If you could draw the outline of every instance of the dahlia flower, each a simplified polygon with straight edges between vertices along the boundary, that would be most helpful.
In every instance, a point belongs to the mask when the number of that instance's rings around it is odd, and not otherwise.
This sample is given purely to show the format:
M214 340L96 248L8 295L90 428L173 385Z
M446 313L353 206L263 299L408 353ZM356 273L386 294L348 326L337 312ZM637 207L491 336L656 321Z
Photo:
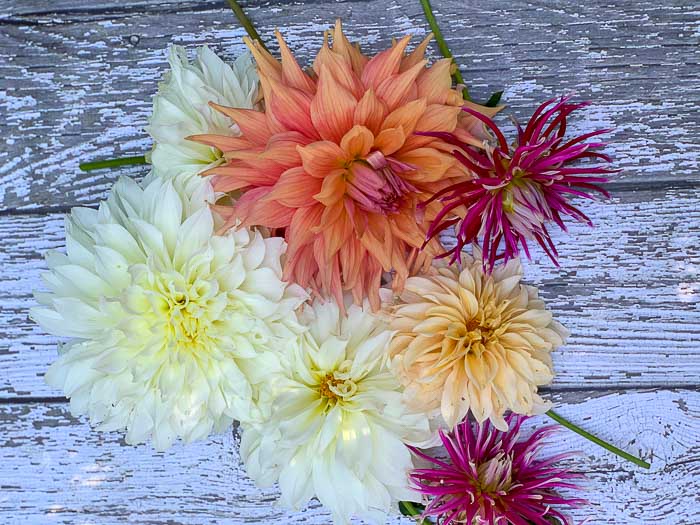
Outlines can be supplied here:
M429 228L427 238L433 238L449 227L456 226L456 246L442 255L452 255L452 262L459 261L463 247L482 238L484 263L489 269L493 268L495 261L502 258L506 261L518 255L520 245L529 259L528 239L536 241L556 265L558 253L547 228L552 221L566 232L563 216L568 216L592 226L590 219L567 200L569 196L592 198L591 192L598 192L608 197L609 193L596 184L607 182L605 175L616 172L600 165L582 164L571 168L571 163L582 159L612 161L608 156L593 150L603 147L603 142L585 142L610 130L599 130L566 140L567 119L570 114L589 103L571 104L568 97L557 100L549 100L538 108L524 130L518 125L518 138L511 147L498 126L489 118L465 106L464 111L482 121L493 134L492 141L477 147L447 133L427 133L458 147L453 152L454 156L475 175L473 179L460 181L445 188L431 197L426 204L442 203L443 208L434 218ZM504 246L501 254L498 247L502 241Z
M480 261L466 254L462 270L453 266L436 269L432 275L408 278L400 303L394 307L392 328L397 331L390 348L394 369L404 385L413 408L432 412L438 409L450 429L470 411L480 423L489 418L498 429L506 430L505 410L528 415L546 411L549 406L537 393L537 387L550 383L553 378L551 351L562 345L567 334L563 326L553 319L534 287L521 284L522 269L518 258L496 267L491 274L485 271Z
M556 492L561 489L578 489L577 483L582 477L554 464L569 456L564 454L545 459L537 459L546 438L556 431L554 427L539 428L526 440L519 440L520 428L526 417L511 414L506 418L507 428L501 431L493 428L489 422L472 426L468 419L462 422L449 434L439 431L448 459L437 459L413 448L414 453L435 466L431 468L415 469L410 476L417 489L430 499L423 516L436 516L439 524L538 525L551 525L554 519L563 524L572 522L554 506L577 506L587 503L582 499L562 496Z
M197 143L186 139L190 135L213 133L233 137L240 134L232 120L209 106L210 101L234 107L253 108L257 99L258 79L250 54L246 53L228 65L206 46L197 49L197 56L193 63L189 63L185 48L174 45L170 47L168 59L171 69L165 76L153 101L153 113L146 131L155 139L150 161L160 173L173 175L180 173L194 175L223 161L221 150L214 147Z
M31 309L31 317L53 335L72 338L46 375L46 381L69 396L73 415L87 415L100 430L126 429L126 442L137 443L151 439L158 450L167 449L178 435L188 442L225 429L236 419L247 421L262 417L265 408L257 386L279 365L274 349L290 346L300 331L294 310L306 297L298 285L287 286L281 279L280 257L285 248L282 238L264 239L259 233L245 229L230 230L226 236L213 236L215 218L207 203L215 198L210 185L204 184L192 195L182 190L182 178L167 180L155 177L143 188L128 178L121 178L98 210L75 207L66 220L67 253L50 252L46 257L50 271L42 275L50 292L37 295L42 306Z
M409 36L396 41L392 47L369 59L347 40L338 21L332 33L333 45L326 38L309 74L301 69L281 36L277 34L282 56L281 64L256 43L248 42L258 66L266 112L217 107L239 124L243 136L235 140L210 135L196 138L224 151L228 164L209 170L216 191L243 190L243 194L229 214L230 225L240 218L247 224L284 229L289 248L284 277L342 303L343 291L351 291L357 305L368 296L374 309L378 308L380 280L383 271L395 271L393 286L399 291L408 275L429 265L433 256L442 250L438 240L429 241L421 254L428 224L417 220L416 205L448 185L466 180L468 171L447 152L449 145L437 138L417 135L413 132L447 132L478 145L482 141L471 134L478 120L460 111L463 101L459 92L451 88L450 59L440 60L428 69L423 57L428 38L411 53L406 55ZM423 214L428 222L442 207L437 202L426 206ZM473 105L474 111L493 113L498 110Z
M275 390L271 418L259 425L244 425L241 450L249 474L262 486L279 481L282 505L299 510L314 496L332 512L334 523L348 523L352 515L371 521L383 523L387 513L399 499L415 499L419 495L408 488L408 473L413 467L410 453L405 443L420 444L432 436L426 415L409 411L404 404L400 385L387 366L386 349L392 334L385 320L371 313L367 300L363 306L350 305L345 316L337 304L316 302L306 306L299 320L310 329L300 337L298 346L282 355L283 373L269 382Z

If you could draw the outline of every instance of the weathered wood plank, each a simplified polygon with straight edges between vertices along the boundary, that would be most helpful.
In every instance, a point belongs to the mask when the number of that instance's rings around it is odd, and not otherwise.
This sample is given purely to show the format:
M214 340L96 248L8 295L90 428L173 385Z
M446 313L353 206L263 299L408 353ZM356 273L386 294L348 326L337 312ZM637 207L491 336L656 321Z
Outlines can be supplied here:
M178 445L164 453L155 453L149 445L134 447L125 445L116 433L96 433L85 421L72 418L63 404L41 405L0 405L3 432L0 438L0 488L0 521L9 524L109 524L125 520L137 524L225 524L266 523L318 524L329 523L329 516L315 504L302 513L287 513L275 507L276 490L261 491L252 485L238 460L236 438L231 434L188 446ZM651 461L652 469L646 472L563 430L546 452L581 451L581 455L569 461L573 469L589 475L585 495L593 504L574 513L575 522L592 516L594 524L624 524L695 525L700 518L697 499L700 475L700 448L696 439L700 431L700 392L693 390L661 390L618 393L569 392L560 394L561 413L579 421L586 428ZM535 425L550 423L545 417L535 419ZM412 523L398 518L391 523Z
M694 190L669 190L660 195L650 191L624 192L616 196L613 203L585 203L597 228L593 229L579 225L573 226L570 235L558 234L557 240L562 252L561 269L557 270L539 253L527 268L527 279L541 286L543 295L558 317L572 332L569 344L554 355L558 374L554 388L650 385L697 385L700 374L700 355L697 350L700 319L698 265L700 261L700 199ZM0 381L0 397L49 396L59 394L44 385L41 376L55 356L55 339L46 335L27 318L27 310L33 302L30 291L41 286L38 276L44 268L43 255L46 249L64 247L64 238L61 215L0 216L0 294L5 298L0 307L0 367L4 372Z
M209 43L231 57L244 49L240 42L243 32L222 2L163 3L152 1L114 4L73 0L50 4L36 0L5 5L0 20L0 116L5 123L4 145L0 153L0 209L9 209L93 203L114 177L114 172L80 173L76 167L80 160L143 152L149 145L142 128L150 111L149 102L164 68L164 48L170 41L187 45ZM491 91L506 86L506 100L515 114L524 118L536 104L549 96L573 92L596 102L576 128L614 127L612 151L625 171L618 179L631 182L698 181L699 126L691 107L699 101L700 87L696 82L700 35L691 29L699 16L687 2L581 2L567 0L545 5L487 0L466 8L461 0L447 0L435 4L440 20L477 98L484 98ZM343 2L288 2L251 6L247 9L265 36L278 26L283 27L293 49L306 61L319 46L319 34L337 16L346 20L348 32L374 50L386 45L391 37L403 33L424 34L426 26L417 2L387 2L383 0L351 0Z
M570 238L561 236L562 270L553 269L539 254L526 271L558 316L574 332L568 345L554 357L559 376L549 396L564 406L559 411L611 441L652 461L653 469L645 473L567 433L551 450L583 450L575 468L591 473L589 498L594 505L576 514L576 522L590 516L593 523L693 525L700 523L700 394L697 388L700 371L700 276L700 208L698 200L700 124L693 109L700 100L698 8L685 0L622 2L555 0L548 3L432 0L447 37L479 99L507 84L506 101L521 119L542 99L569 91L596 102L575 129L616 126L611 150L624 170L619 189L640 189L617 194L615 205L597 204L590 208L598 230L574 227ZM149 147L143 130L156 83L165 68L164 49L170 41L186 45L208 43L229 57L241 53L243 32L220 0L177 1L23 0L0 4L0 116L5 124L0 156L0 303L0 404L0 494L0 522L13 524L74 523L328 523L328 516L316 506L301 514L287 514L273 507L276 491L257 491L241 471L233 435L157 454L148 447L127 447L116 434L96 434L83 422L70 417L64 404L31 404L23 398L59 395L44 385L42 375L55 354L55 342L25 317L42 267L42 251L64 245L58 210L77 203L95 204L116 177L118 172L79 173L78 161L139 152ZM285 28L291 45L305 61L317 50L319 33L337 16L344 18L349 34L375 50L387 45L391 36L407 32L424 35L426 27L418 3L381 0L278 0L245 7L265 36L276 26ZM653 385L688 386L686 390L629 391L614 393L614 389ZM137 176L142 167L118 171Z

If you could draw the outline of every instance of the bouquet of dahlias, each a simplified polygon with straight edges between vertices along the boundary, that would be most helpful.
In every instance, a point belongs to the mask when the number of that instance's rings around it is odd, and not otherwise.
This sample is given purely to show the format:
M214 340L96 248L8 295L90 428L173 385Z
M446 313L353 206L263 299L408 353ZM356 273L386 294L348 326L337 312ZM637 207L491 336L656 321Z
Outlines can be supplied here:
M572 494L581 478L558 464L564 457L540 457L544 441L555 433L551 425L520 433L526 418L543 414L643 467L649 465L597 439L556 414L537 390L553 381L552 351L564 344L568 331L554 319L534 287L525 284L519 256L536 247L558 262L549 227L566 228L564 220L590 221L569 199L607 193L599 186L611 172L596 133L568 137L567 120L584 105L563 97L543 103L510 140L495 121L500 94L484 105L472 102L425 0L421 1L445 58L429 65L424 55L433 35L412 47L408 36L396 39L390 48L370 56L346 38L339 20L319 41L319 51L311 64L301 64L278 32L279 58L270 53L235 2L231 2L250 34L247 54L228 64L204 46L191 63L185 48L169 48L170 69L156 93L148 131L155 145L146 157L88 163L84 170L143 161L152 169L141 183L121 177L98 209L74 208L66 219L66 251L47 254L46 292L39 293L31 317L52 334L68 338L45 380L69 396L73 414L86 415L99 431L123 431L130 445L150 441L157 450L229 431L237 420L246 472L261 486L278 484L283 506L300 510L314 497L328 509L337 525L355 518L383 524L389 514L401 512L427 523L542 525L567 522L566 507L586 503Z

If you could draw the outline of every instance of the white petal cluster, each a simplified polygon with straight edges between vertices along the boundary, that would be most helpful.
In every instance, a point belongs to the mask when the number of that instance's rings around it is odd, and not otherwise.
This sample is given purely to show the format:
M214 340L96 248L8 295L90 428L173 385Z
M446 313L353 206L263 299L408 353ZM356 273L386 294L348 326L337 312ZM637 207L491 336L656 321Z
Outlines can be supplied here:
M372 313L368 303L364 307L350 306L346 317L334 302L306 305L299 319L309 330L299 338L299 345L283 357L282 376L274 382L275 392L271 417L261 425L244 425L241 452L251 477L263 487L279 481L282 505L299 510L314 496L331 511L336 524L346 524L353 515L375 523L384 523L387 514L399 500L417 501L420 496L410 489L407 474L413 467L411 455L404 443L424 443L431 435L427 416L407 410L399 383L387 366L387 348L393 334L385 320Z
M226 429L234 419L253 422L267 413L267 403L261 398L259 385L280 366L275 352L292 347L301 331L295 311L306 295L297 285L288 286L281 279L280 257L285 247L282 238L263 238L260 233L242 228L222 236L215 235L215 217L207 204L215 199L210 184L197 184L195 195L183 189L183 179L167 180L155 177L144 187L127 178L120 179L98 210L76 207L66 219L67 253L52 252L46 255L50 271L43 276L50 292L37 295L42 306L32 309L30 316L52 334L72 338L46 375L47 383L64 390L75 416L85 414L102 430L126 429L127 443L137 443L152 439L157 450L169 447L178 436L189 442Z
M168 59L171 69L165 76L153 101L153 113L147 128L155 143L151 156L151 161L155 169L162 173L193 175L222 162L222 153L219 149L185 139L191 135L210 134L237 136L241 133L230 119L209 106L210 101L226 106L247 109L253 108L256 102L259 81L255 66L249 53L242 54L231 66L224 62L206 46L198 47L196 59L190 65L185 48L173 45L170 49Z

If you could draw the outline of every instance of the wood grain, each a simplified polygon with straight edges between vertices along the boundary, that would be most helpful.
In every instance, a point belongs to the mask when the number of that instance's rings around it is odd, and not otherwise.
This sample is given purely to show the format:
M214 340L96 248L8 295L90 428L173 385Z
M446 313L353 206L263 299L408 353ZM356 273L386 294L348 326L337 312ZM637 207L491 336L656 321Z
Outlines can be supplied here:
M432 0L439 20L477 100L504 86L509 111L523 121L538 103L554 95L572 93L595 102L571 128L577 132L612 126L610 151L624 171L614 180L612 202L582 203L598 226L594 231L575 224L568 235L555 235L562 253L560 269L553 268L540 252L526 268L527 279L539 286L548 304L573 333L568 344L554 356L558 377L547 395L557 403L559 412L604 438L653 462L650 472L639 470L572 434L562 434L549 451L583 451L569 464L590 476L588 497L593 505L575 513L575 522L622 525L697 525L700 521L700 244L700 123L695 109L700 101L700 9L686 0L552 1ZM242 31L222 0L52 0L10 0L0 5L0 118L4 124L0 148L0 474L0 524L160 524L329 523L329 517L316 503L302 513L287 513L275 507L276 492L257 490L245 476L237 456L237 438L230 434L160 454L147 446L127 447L117 434L96 434L84 420L71 417L61 396L43 383L43 374L55 355L56 341L26 319L32 290L40 287L43 251L64 246L61 213L76 204L95 205L118 175L143 176L144 167L83 173L76 168L80 161L144 152L151 145L143 131L156 85L164 70L167 44L208 44L229 58L243 52ZM276 0L243 4L273 49L272 31L279 26L302 61L308 61L319 46L320 34L337 17L343 17L348 34L373 52L389 44L391 37L407 33L423 36L427 29L417 0Z
M0 520L8 525L34 523L79 524L110 524L126 521L136 524L241 524L248 523L329 524L329 515L315 504L302 513L288 513L273 506L277 491L256 489L241 468L234 435L221 436L185 447L178 444L166 453L155 453L149 445L126 446L116 433L98 433L90 429L85 421L72 418L63 404L0 405L3 433L0 439L0 488ZM620 393L572 392L560 394L560 412L627 449L652 461L652 470L644 471L563 430L545 453L581 452L569 465L588 476L585 495L592 504L572 514L577 523L592 515L594 524L622 524L695 525L700 517L697 501L700 452L696 437L700 431L700 393L695 390L657 390ZM533 419L533 425L549 424L547 417ZM407 524L411 521L396 519L390 522Z
M114 172L81 173L77 168L78 161L139 153L150 147L143 130L156 84L165 68L165 48L170 42L188 45L209 43L230 57L243 52L242 31L222 2L170 3L132 1L118 4L69 1L35 2L11 2L0 19L0 78L4 78L0 99L5 146L0 154L0 207L7 210L94 203L114 178ZM525 119L538 103L554 95L572 93L595 100L595 106L586 111L574 128L580 130L613 126L611 151L624 171L618 178L626 183L697 183L700 128L692 108L700 97L700 88L693 73L700 54L700 35L690 29L699 16L685 1L628 3L625 8L599 1L582 4L571 0L539 4L490 0L465 5L461 0L437 2L436 11L476 98L483 99L492 91L506 87L506 101L515 115ZM351 0L342 2L284 2L250 6L249 13L270 42L273 29L282 26L292 48L306 62L319 47L321 32L338 16L345 20L348 33L373 50L388 44L392 36L408 33L423 35L427 30L417 1Z
M668 190L662 194L646 191L620 193L609 203L583 203L596 225L595 230L579 224L572 226L570 235L558 234L556 239L562 251L561 269L556 269L539 251L526 269L527 279L539 285L548 304L572 333L569 343L554 355L558 373L554 388L656 385L696 385L700 372L700 355L697 351L700 322L698 266L700 262L700 197L693 190ZM63 248L64 242L62 215L0 216L0 264L4 269L0 286L0 295L10 299L0 304L0 323L7 328L0 333L0 366L7 370L0 382L0 396L9 397L57 395L44 384L41 376L55 356L55 339L46 335L27 318L27 310L33 303L31 290L40 286L39 275L44 268L43 253L48 249Z

